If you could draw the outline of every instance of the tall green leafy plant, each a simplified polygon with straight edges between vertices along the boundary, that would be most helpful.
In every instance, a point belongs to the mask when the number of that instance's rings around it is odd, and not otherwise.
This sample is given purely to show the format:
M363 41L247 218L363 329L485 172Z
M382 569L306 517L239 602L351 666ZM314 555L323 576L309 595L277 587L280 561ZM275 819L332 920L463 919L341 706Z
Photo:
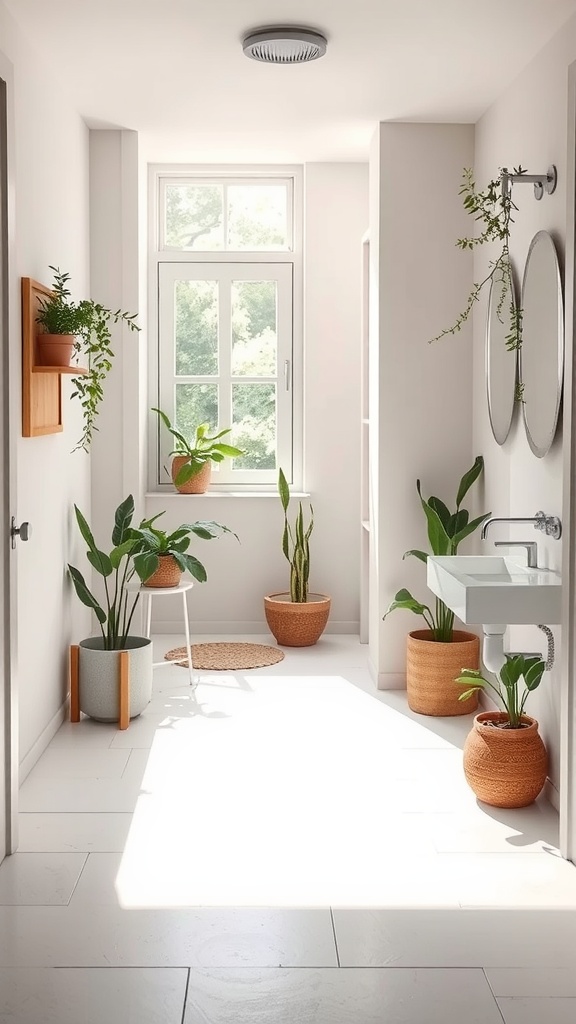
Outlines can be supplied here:
M496 684L484 678L479 670L463 669L461 675L454 680L458 684L466 686L466 691L459 695L459 700L464 701L480 690L489 689L495 693L507 716L507 721L503 723L504 728L519 729L523 726L522 719L526 702L529 696L540 684L545 668L545 663L539 656L516 655L506 655L506 660L500 671ZM520 683L522 679L525 685L524 692L520 694Z
M111 344L111 325L123 322L133 333L141 330L135 322L136 315L119 310L114 311L90 299L73 302L68 285L70 274L60 271L59 267L49 266L54 274L51 297L40 299L36 322L41 325L47 334L75 336L74 354L84 356L87 363L87 373L72 377L72 383L75 389L71 397L79 399L83 414L83 432L73 451L81 449L89 453L100 405L104 396L103 385L112 367L114 353Z
M290 500L290 494L289 487L282 469L280 467L278 479L278 489L284 514L284 526L282 542L282 550L290 565L290 591L291 601L295 603L305 603L308 598L308 587L310 563L309 540L314 524L313 509L310 503L310 519L307 527L305 527L302 503L299 501L299 508L293 527L288 523L288 508Z
M461 507L465 496L483 471L484 464L482 456L477 456L471 468L463 476L458 487L455 509L452 513L442 500L434 496L426 500L422 495L420 480L416 483L418 495L426 518L428 537L432 555L456 555L461 542L477 530L491 513L486 513L470 521L468 511ZM451 642L453 637L454 613L437 597L434 609L416 600L408 590L403 588L399 590L383 618L396 609L405 609L423 617L432 634L432 639L437 642ZM416 549L409 549L402 558L413 556L426 564L429 553Z

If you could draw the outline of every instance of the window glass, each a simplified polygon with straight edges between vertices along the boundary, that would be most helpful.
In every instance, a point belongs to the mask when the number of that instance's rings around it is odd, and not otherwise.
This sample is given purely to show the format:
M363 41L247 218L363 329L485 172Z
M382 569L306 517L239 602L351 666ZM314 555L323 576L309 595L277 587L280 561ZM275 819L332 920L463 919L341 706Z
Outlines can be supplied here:
M244 185L228 185L227 190L228 212L228 231L227 246L229 250L260 250L275 251L288 249L287 224L287 190L285 184L273 185L265 184L259 185L248 184Z
M216 375L218 371L218 282L213 280L180 280L175 283L174 294L175 308L174 315L176 376L186 376L196 375L205 376Z
M224 249L223 198L223 186L218 184L167 184L165 192L165 244L169 247L192 250L217 251Z
M277 285L275 281L232 281L231 297L232 309L231 319L232 325L232 375L237 376L271 376L276 374L277 360Z
M234 459L234 470L272 470L276 468L276 426L277 422L276 407L276 385L271 383L236 384L232 384L232 419L234 444L247 452L245 456Z

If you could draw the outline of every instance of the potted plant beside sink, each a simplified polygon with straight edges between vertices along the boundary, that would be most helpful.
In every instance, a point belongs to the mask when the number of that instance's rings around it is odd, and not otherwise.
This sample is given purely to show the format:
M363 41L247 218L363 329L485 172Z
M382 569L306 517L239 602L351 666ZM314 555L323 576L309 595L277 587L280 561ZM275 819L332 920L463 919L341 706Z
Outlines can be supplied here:
M525 705L530 693L539 686L546 666L540 656L508 655L495 684L485 679L478 670L464 669L455 682L467 687L458 700L466 702L481 690L489 689L495 694L504 711L488 711L475 716L473 728L465 742L463 760L466 779L479 800L492 806L507 808L516 808L529 805L537 798L546 781L548 760L545 746L539 734L537 721L524 714ZM520 680L524 680L524 693L520 693Z
M477 707L477 692L471 693L465 701L460 701L454 687L454 680L460 673L463 666L479 667L479 638L473 633L454 629L454 614L441 599L436 598L434 609L416 600L407 589L401 589L395 596L384 617L397 609L409 610L423 618L427 628L413 631L408 635L406 677L409 708L418 713L435 716L455 716L474 712ZM465 496L483 471L483 458L478 456L471 467L463 476L458 487L455 510L451 512L442 500L432 495L427 501L422 495L420 481L415 484L427 522L429 544L434 555L455 555L461 542L475 531L488 518L489 512L471 521L468 511L461 507ZM411 549L403 557L413 556L426 564L429 554L421 550Z

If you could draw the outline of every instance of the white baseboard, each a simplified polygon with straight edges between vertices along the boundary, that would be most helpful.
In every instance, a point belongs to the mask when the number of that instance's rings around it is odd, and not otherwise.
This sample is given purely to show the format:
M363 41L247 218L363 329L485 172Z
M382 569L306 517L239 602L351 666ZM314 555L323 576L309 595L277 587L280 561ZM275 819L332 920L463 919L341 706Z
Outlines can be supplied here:
M42 732L32 747L20 763L19 768L19 785L21 786L28 775L48 746L51 740L58 730L60 726L66 719L68 715L69 703L68 697Z
M559 791L549 778L547 778L543 791L545 796L548 801L555 809L559 813L560 809L559 800Z
M406 677L404 673L395 673L379 672L377 679L377 688L380 690L406 690Z
M240 621L203 621L193 620L190 625L192 640L195 635L227 635L262 635L270 632L265 620L252 621L248 620ZM180 618L172 620L152 620L152 634L183 634L183 622ZM359 635L359 621L329 621L324 633L329 634L348 634Z

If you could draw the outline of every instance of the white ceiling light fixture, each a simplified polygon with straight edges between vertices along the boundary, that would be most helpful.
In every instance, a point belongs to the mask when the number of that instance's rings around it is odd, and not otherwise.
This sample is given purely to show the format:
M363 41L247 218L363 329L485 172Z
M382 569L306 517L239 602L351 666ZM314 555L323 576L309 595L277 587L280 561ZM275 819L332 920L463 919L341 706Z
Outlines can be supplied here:
M249 33L243 40L243 51L245 55L255 60L268 63L283 64L303 63L318 59L326 53L327 38L315 30L296 27L276 27L267 29L260 29Z

